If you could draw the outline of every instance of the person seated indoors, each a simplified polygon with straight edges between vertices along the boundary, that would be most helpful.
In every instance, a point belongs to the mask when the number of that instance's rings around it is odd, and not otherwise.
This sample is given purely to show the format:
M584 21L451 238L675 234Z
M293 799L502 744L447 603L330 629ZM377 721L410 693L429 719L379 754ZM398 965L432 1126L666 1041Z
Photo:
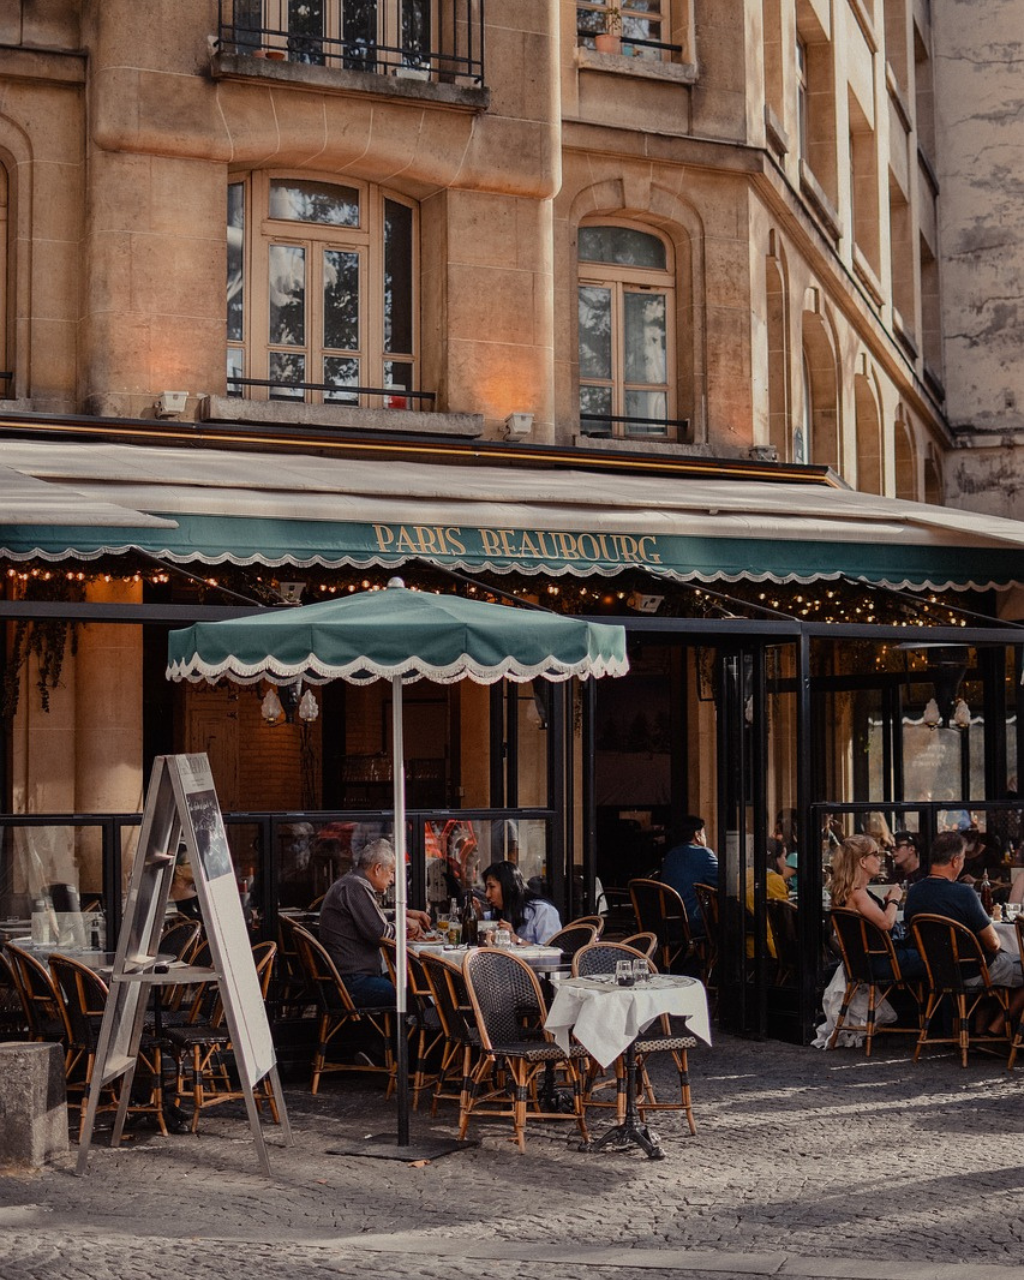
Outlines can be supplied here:
M832 907L856 911L881 930L891 935L902 977L910 979L920 979L926 977L926 968L919 952L902 939L903 928L897 928L897 912L902 896L902 889L896 884L887 891L884 905L866 887L878 874L882 865L882 856L877 843L872 837L861 834L845 838L832 855L830 888ZM893 978L891 963L887 957L878 957L872 960L874 975L883 981Z
M684 904L692 938L704 937L704 925L695 890L696 883L703 883L718 887L718 859L707 843L704 818L689 814L683 819L679 829L680 843L665 855L659 878L679 894Z
M796 874L796 868L788 863L785 843L773 837L769 842L767 853L766 886L766 898L788 901L789 895L788 883ZM745 903L749 921L755 912L755 886L754 867L749 867L746 873L745 884ZM770 924L766 921L766 942L769 955L777 959L777 948ZM754 936L748 932L746 940L746 952L749 959L755 955Z
M982 881L987 871L990 882L1001 880L1004 874L1002 850L997 839L988 833L979 831L975 826L962 832L965 843L965 856L963 870L960 877L961 882L972 885Z
M395 922L386 917L379 900L395 880L395 852L389 840L380 839L360 849L354 856L352 869L333 883L323 899L319 921L319 939L330 955L356 1006L363 1007L384 1007L396 1003L395 986L386 975L380 945L383 940L395 940ZM430 926L430 916L425 912L409 909L407 913L407 937L416 938Z
M922 879L927 874L921 864L918 837L910 831L900 830L895 833L895 847L893 853L896 881L908 886Z
M516 865L506 860L490 864L483 872L486 899L497 916L499 926L509 930L513 943L544 943L562 928L559 912L552 903L528 887Z
M968 928L975 936L984 951L991 980L994 985L1017 989L1010 1002L1010 1016L1015 1019L1024 1007L1024 979L1019 958L1001 950L999 936L973 887L959 880L962 874L966 851L964 836L958 831L944 831L937 836L932 847L930 871L926 877L909 888L904 917L908 926L917 914L933 914L948 917ZM1000 1010L987 1029L993 1034L1003 1034L1004 1019ZM982 979L980 973L964 982L967 987L981 986Z

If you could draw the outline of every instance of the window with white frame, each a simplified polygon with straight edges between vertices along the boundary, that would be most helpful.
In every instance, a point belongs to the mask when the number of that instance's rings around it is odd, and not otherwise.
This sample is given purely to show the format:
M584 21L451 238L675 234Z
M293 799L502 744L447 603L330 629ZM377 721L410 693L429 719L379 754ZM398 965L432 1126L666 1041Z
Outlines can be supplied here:
M336 184L259 172L229 183L227 218L227 393L261 398L404 408L416 386L415 263L416 209L408 202L367 184Z
M670 44L669 0L581 0L577 5L577 38L582 45L593 48L598 35L618 36L620 42L620 52L628 56L658 60L662 60L672 52Z
M581 430L585 435L675 439L673 382L675 293L671 247L661 235L624 224L581 225L578 237L578 324Z

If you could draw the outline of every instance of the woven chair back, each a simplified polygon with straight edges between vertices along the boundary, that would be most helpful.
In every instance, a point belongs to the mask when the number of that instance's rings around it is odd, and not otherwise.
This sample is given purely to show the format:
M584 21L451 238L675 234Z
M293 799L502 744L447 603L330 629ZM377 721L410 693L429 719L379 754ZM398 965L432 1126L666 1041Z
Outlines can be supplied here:
M603 932L606 921L604 916L598 915L588 915L577 917L565 924L564 929L569 929L581 925L589 925L594 927L596 931L596 935L595 940L599 939Z
M563 953L573 956L580 950L594 941L598 935L598 930L594 925L587 923L572 923L557 932L547 941L546 945L559 948Z
M63 1002L58 993L49 971L36 957L9 941L5 948L20 988L31 1033L36 1040L44 1038L47 1023L60 1025L67 1031L67 1019Z
M981 975L985 988L991 985L986 960L980 944L972 931L954 920L939 915L922 914L913 916L911 932L928 972L930 985L933 991L951 992L958 995L967 993L966 981Z
M68 956L52 954L49 963L55 985L62 999L70 1035L70 1047L91 1054L96 1051L108 990L107 985L97 973Z
M202 930L201 924L197 921L181 921L169 925L161 936L159 947L160 953L173 955L176 959L189 963L194 952L198 946Z
M660 881L640 878L629 881L629 890L639 930L656 933L663 963L667 966L679 955L685 956L689 952L691 936L685 905L680 895L670 886Z
M320 942L301 926L295 926L293 932L296 945L307 981L314 993L321 1012L328 1013L343 1011L354 1013L356 1009L345 984L327 951Z
M888 959L893 968L893 973L899 978L898 963L888 933L879 928L859 912L848 908L834 908L830 914L833 927L846 973L850 980L870 984L876 981L873 961L877 959Z
M584 948L573 957L572 969L573 975L583 977L599 974L614 973L617 961L628 959L647 958L643 951L622 943L597 941ZM652 961L648 960L649 967L656 972L656 968Z
M449 1040L464 1042L471 1038L471 1028L467 1016L469 1000L461 970L458 966L437 956L426 954L421 960L425 979L428 985L444 1030Z
M537 977L524 961L501 950L484 948L469 954L466 959L464 970L466 984L476 1016L482 1043L489 1050L524 1040L524 1027L538 1027L544 1012L544 1002Z

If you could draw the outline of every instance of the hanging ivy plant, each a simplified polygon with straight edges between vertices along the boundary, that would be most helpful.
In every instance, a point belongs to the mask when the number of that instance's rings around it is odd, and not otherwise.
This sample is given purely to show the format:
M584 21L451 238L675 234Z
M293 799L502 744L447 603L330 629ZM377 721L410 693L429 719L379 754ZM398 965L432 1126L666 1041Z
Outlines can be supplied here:
M36 683L42 710L49 713L51 691L59 685L69 643L72 656L77 652L78 624L66 619L21 619L15 623L13 640L3 671L3 686L0 692L0 715L6 720L13 718L18 708L21 690L21 673L30 657L36 657L38 673ZM25 588L23 598L29 600L66 602L81 599L84 593L80 584L56 577L48 579L30 579Z

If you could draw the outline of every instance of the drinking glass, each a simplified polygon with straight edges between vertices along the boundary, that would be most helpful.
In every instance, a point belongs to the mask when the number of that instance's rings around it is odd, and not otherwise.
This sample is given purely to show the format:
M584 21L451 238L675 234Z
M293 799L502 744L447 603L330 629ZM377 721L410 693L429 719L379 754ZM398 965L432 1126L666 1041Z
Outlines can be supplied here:
M450 944L457 946L461 943L462 931L461 921L457 919L451 918L448 925L448 939Z
M615 975L616 985L622 987L633 986L633 965L630 959L616 961Z
M637 958L632 961L632 976L635 985L644 986L648 984L650 976L650 970L646 958Z
M508 929L499 927L494 934L494 945L498 947L512 947L511 935Z

